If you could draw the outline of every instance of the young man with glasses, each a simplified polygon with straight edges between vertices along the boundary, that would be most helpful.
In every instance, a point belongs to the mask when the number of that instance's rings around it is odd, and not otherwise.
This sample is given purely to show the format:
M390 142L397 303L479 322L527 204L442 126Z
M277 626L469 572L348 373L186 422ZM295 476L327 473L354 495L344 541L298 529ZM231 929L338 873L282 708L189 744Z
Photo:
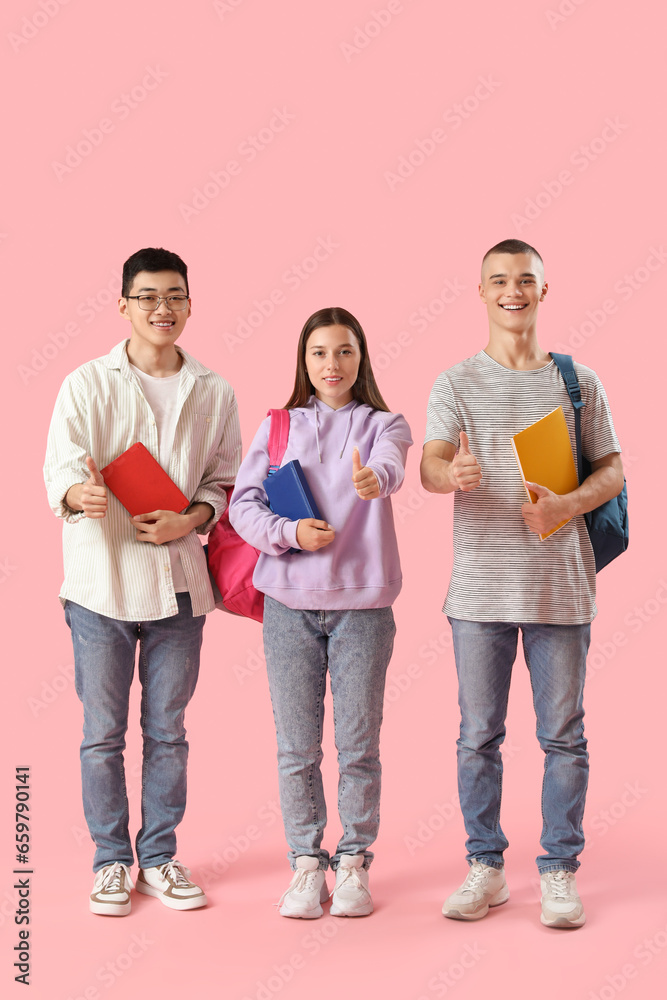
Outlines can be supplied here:
M233 484L240 459L241 441L235 397L228 383L175 345L191 313L186 264L177 255L163 249L147 248L132 255L124 264L119 312L130 324L130 336L106 356L87 363L67 377L58 396L50 428L45 466L48 497L55 514L63 519L65 578L60 594L74 645L76 689L85 709L81 761L84 811L95 849L91 912L121 916L130 912L132 849L123 757L130 691L138 642L143 744L142 823L135 842L140 867L136 888L175 909L191 909L206 905L205 893L190 880L190 871L176 859L176 828L185 810L188 744L185 738L184 711L195 689L204 619L215 608L203 550L197 534L209 533L227 504L223 486ZM142 442L191 503L182 513L155 509L132 517L107 488L100 470L136 442Z
M557 928L578 928L586 920L574 879L584 842L582 823L588 777L588 757L583 727L583 689L591 620L595 615L595 561L583 515L618 494L624 485L620 450L603 387L593 370L576 364L584 406L581 423L583 451L591 462L593 473L573 492L559 497L540 484L528 484L538 500L528 503L511 445L511 437L561 405L574 443L574 413L562 376L549 354L538 345L536 328L538 309L548 291L542 259L535 249L516 239L495 245L484 257L479 294L488 311L489 341L484 350L440 374L431 392L421 470L423 487L433 493L454 493L454 566L444 609L452 626L461 714L458 760L459 797L466 826L469 870L463 885L446 900L442 913L451 918L474 921L508 899L503 856L508 844L500 825L502 754L510 680L520 630L531 681L539 741L544 754L542 854L537 858L542 890L542 923ZM562 522L568 522L544 541L540 541Z

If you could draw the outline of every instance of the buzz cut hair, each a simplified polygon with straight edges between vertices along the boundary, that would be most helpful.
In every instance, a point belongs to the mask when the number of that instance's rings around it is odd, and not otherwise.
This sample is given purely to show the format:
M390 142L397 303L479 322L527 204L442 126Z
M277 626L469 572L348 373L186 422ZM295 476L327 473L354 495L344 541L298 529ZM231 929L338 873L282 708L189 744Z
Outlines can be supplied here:
M538 259L544 272L544 263L540 254L535 248L523 241L516 239L506 239L495 245L487 251L482 260L482 272L487 258L492 255L501 254L505 254L516 255L521 254L532 255Z

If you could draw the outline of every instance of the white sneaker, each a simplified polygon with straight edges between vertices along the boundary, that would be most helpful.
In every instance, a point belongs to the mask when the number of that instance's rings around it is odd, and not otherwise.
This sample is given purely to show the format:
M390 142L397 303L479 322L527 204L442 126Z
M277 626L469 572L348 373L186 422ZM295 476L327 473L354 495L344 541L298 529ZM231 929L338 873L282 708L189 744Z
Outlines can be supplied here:
M325 871L319 868L319 861L317 857L305 856L298 856L296 860L296 869L289 886L278 903L280 915L287 917L313 919L323 915L321 904L328 899L328 894Z
M136 887L139 892L159 898L163 904L170 908L181 910L187 910L201 907L206 905L207 901L206 895L200 887L190 881L191 871L178 861L173 860L158 866L145 869L140 869Z
M332 896L331 915L352 917L370 915L373 911L373 904L368 886L369 878L368 871L363 868L364 860L364 855L342 855L336 873L336 881Z
M506 902L509 898L509 891L505 880L504 869L497 869L476 861L471 864L468 875L459 889L448 897L443 906L442 912L447 917L464 920L477 920L487 915L489 908Z
M101 868L95 875L93 890L90 896L89 903L91 912L101 915L124 916L130 913L131 908L130 891L134 886L127 866L119 861Z
M541 874L542 907L541 922L548 926L559 928L576 928L582 926L585 922L585 916L582 903L577 891L575 874L566 870L545 872Z

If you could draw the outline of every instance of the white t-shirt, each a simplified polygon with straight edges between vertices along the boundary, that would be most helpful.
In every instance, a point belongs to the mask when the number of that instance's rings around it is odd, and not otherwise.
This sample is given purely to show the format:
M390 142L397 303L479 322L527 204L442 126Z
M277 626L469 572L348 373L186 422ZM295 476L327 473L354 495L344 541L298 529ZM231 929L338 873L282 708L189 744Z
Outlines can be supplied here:
M576 455L574 411L558 368L553 361L538 370L520 371L505 368L483 351L447 370L437 378L429 399L425 441L442 440L458 446L460 429L468 433L471 453L478 458L483 477L479 487L469 492L456 491L454 498L454 559L450 584L443 610L452 618L479 621L539 622L549 624L584 624L595 618L595 562L584 518L580 515L543 541L527 528L520 511L527 497L511 445L511 437L560 405L564 411L573 451ZM593 370L574 363L585 405L582 411L582 450L589 462L620 450L604 389Z
M173 375L159 378L151 376L130 364L132 370L140 381L145 397L153 412L157 427L159 447L159 462L164 471L169 473L169 465L172 452L177 421L177 402L181 373L180 371ZM188 588L176 541L167 543L171 564L174 591L178 593L187 592Z

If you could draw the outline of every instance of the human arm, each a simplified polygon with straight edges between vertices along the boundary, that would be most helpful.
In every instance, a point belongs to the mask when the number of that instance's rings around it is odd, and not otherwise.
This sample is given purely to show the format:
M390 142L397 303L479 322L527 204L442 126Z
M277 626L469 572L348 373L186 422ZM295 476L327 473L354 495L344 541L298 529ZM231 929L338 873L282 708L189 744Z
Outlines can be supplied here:
M90 473L89 478L83 483L77 483L70 487L65 496L64 505L74 512L82 512L87 518L100 519L106 516L108 503L107 492L103 477L94 460L91 456L86 456L86 465Z
M591 466L592 472L577 489L567 494L557 495L539 484L527 482L526 486L539 497L536 503L525 502L522 506L522 515L529 529L535 533L546 535L562 522L595 509L621 492L624 480L622 460L620 453L611 453L592 462Z
M431 440L424 445L420 469L421 483L428 492L445 494L459 490L466 492L472 491L481 483L482 471L476 457L470 451L468 436L465 431L460 431L460 443L458 451L455 445L447 441Z
M83 488L89 484L94 486L92 473L87 463L95 443L91 441L90 410L85 380L78 371L65 378L57 397L49 429L44 467L44 476L49 504L55 515L69 523L75 523L87 516L82 501Z
M198 404L212 413L216 407L219 414L218 421L203 414L198 418L214 431L209 437L192 435L182 453L182 462L201 472L189 506L183 513L160 509L139 514L130 518L138 541L160 545L188 535L192 530L204 535L210 532L226 507L227 501L226 487L234 483L240 462L241 442L237 403L231 388L222 379L218 378L212 389L214 394L210 400Z
M312 518L305 518L293 523L297 524L296 533L297 546L304 550L311 551L315 551L331 543L335 537L335 531L327 522Z
M159 510L129 518L136 530L136 540L148 542L158 545L175 540L186 535L212 520L215 512L211 504L203 502L193 504L183 513L176 513L172 511Z
M358 447L353 447L352 474L352 480L359 498L363 500L369 500L379 497L379 485L377 477L375 473L372 469L362 465Z
M396 492L403 483L408 449L413 444L408 424L402 415L375 411L372 418L380 423L380 431L372 442L364 465L358 447L353 447L352 480L359 497L364 500L387 497Z
M262 484L269 472L268 443L270 419L266 419L261 425L240 467L230 507L229 515L232 526L245 541L269 555L281 555L292 549L305 549L313 551L331 542L335 536L333 528L325 522L311 518L294 521L273 513L270 509L267 497Z

